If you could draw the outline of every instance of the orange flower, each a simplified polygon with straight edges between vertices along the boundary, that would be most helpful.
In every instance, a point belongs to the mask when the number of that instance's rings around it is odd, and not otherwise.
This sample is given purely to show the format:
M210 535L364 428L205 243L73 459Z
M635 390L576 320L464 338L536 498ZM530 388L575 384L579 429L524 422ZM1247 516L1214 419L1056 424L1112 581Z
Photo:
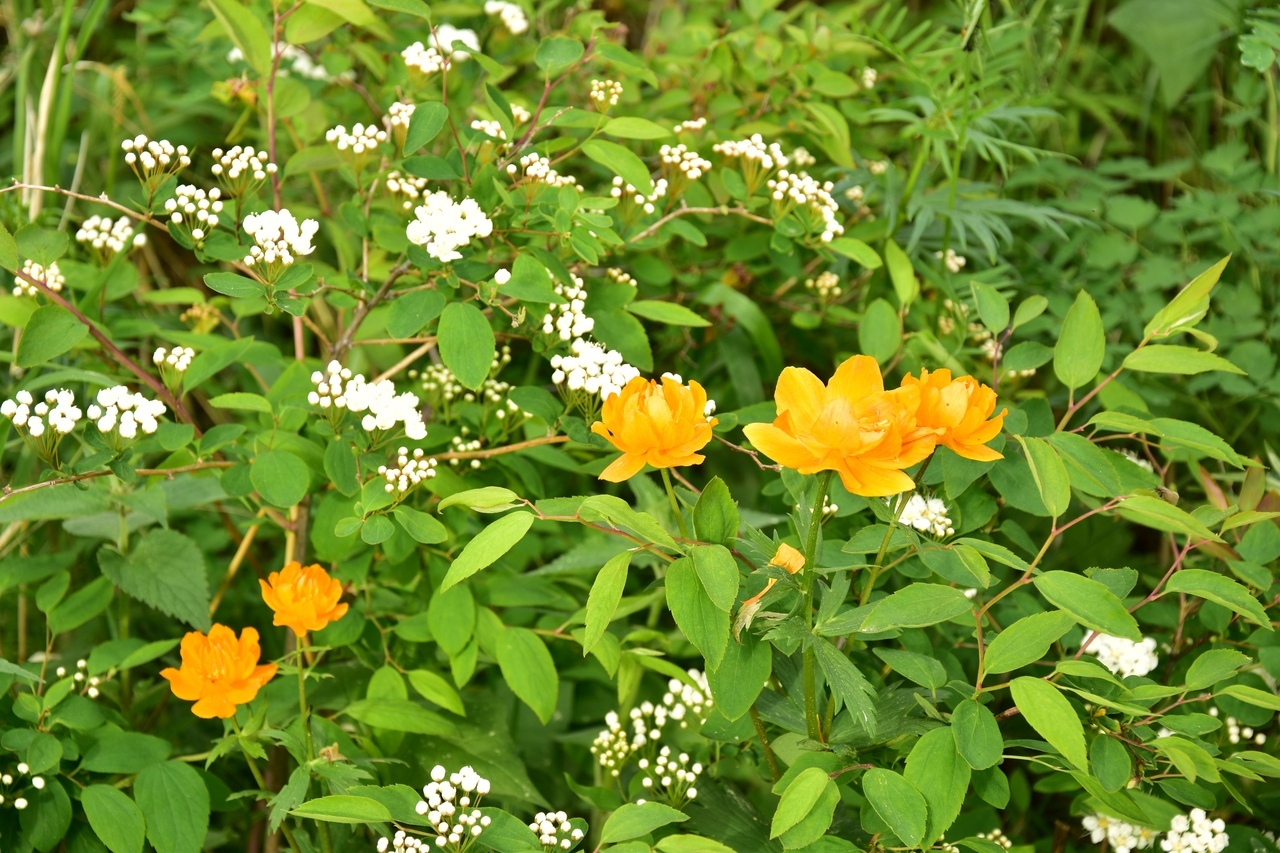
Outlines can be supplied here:
M182 664L180 669L166 668L160 675L170 681L172 691L179 699L196 702L191 711L201 718L228 718L234 716L237 706L251 702L260 690L278 672L275 664L259 665L260 652L258 632L253 628L245 628L238 640L232 628L215 623L207 636L196 630L185 635L180 646Z
M805 564L804 555L797 549L785 543L780 543L776 553L768 565L784 569L788 573L793 575L802 570Z
M599 478L619 483L639 473L646 463L658 468L693 465L703 462L704 457L696 452L710 441L717 419L708 415L706 392L698 382L692 380L687 387L671 376L664 376L661 382L638 377L631 379L621 391L605 400L600 421L592 424L592 431L610 441L623 454L603 471Z
M345 615L350 605L338 603L343 591L341 583L332 577L319 565L312 565L304 569L295 561L286 565L281 572L270 574L267 582L259 580L264 601L275 613L273 624L277 626L289 626L298 636L310 631L318 631Z
M938 433L937 443L949 448L961 456L976 461L992 461L1002 459L1002 454L985 446L999 434L1007 408L992 418L998 396L992 389L968 375L952 380L950 370L942 369L932 372L922 369L919 380L909 374L903 379L902 388L918 388L920 395L920 404L917 416L918 425L933 429Z
M771 423L748 424L743 430L752 444L772 460L806 475L828 470L838 473L846 490L866 497L892 495L913 488L913 481L903 470L925 459L935 449L935 431L917 427L916 416L920 395L916 387L885 391L878 364L872 357L857 355L842 363L826 387L811 371L792 367L784 368L776 387L777 418Z

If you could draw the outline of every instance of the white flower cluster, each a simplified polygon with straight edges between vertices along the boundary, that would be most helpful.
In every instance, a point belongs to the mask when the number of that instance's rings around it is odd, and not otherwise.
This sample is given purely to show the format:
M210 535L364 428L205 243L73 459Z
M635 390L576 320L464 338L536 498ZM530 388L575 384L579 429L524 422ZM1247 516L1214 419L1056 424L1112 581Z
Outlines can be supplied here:
M917 493L912 493L901 512L899 519L901 524L939 538L955 534L946 504L938 497L925 497ZM902 499L898 497L888 499L893 502Z
M638 287L638 283L635 278L620 268L606 268L606 276L610 279L616 282L629 285L633 287Z
M126 153L125 160L144 182L158 175L165 175L191 165L188 147L184 145L175 146L167 140L150 140L144 135L139 134L135 138L122 140L121 147Z
M413 379L421 379L421 387L436 420L447 423L456 419L455 403L474 403L478 401L491 407L490 411L499 421L521 412L519 406L509 399L510 384L496 378L495 374L511 361L510 346L504 344L500 352L496 354L491 365L491 374L483 383L478 391L474 392L464 387L449 368L442 364L429 364L421 373L410 371L409 376Z
M542 322L542 330L544 334L555 335L564 341L580 338L594 330L594 319L584 313L586 293L583 280L572 274L573 284L568 286L556 282L555 293L565 301L550 305L548 313L544 315Z
M312 237L318 232L319 222L309 218L300 223L288 209L277 210L270 210L246 216L244 220L244 229L256 242L244 260L246 266L260 265L266 267L264 275L269 281L274 279L281 267L293 264L297 256L304 256L313 253Z
M174 197L166 200L165 209L169 214L170 221L175 224L185 224L189 228L192 238L198 242L204 239L219 223L219 214L222 210L221 191L216 187L206 191L193 185L183 184L176 188Z
M569 186L576 186L582 190L577 181L573 176L561 174L551 167L551 161L547 157L531 152L521 157L518 167L516 163L509 163L506 168L508 174L520 182L527 181L531 183L539 183L554 187Z
M784 168L779 170L777 178L769 180L767 184L775 203L780 203L788 209L793 206L806 208L821 219L821 240L828 243L836 236L843 233L845 227L836 220L839 208L831 193L834 187L832 182L820 182L802 171L793 173Z
M464 426L460 429L460 434L453 437L450 443L451 452L456 454L465 453L471 453L481 449L482 443L480 438L467 439L470 429ZM469 468L478 469L483 465L480 458L469 459ZM459 467L464 461L460 458L455 457L448 460L453 467Z
M956 302L949 298L945 298L942 303L946 313L940 313L938 320L938 327L940 334L949 335L955 330L957 319L964 320L968 317L970 310L969 306L962 302ZM969 324L971 331L973 324Z
M442 71L449 67L449 60L439 51L434 47L427 47L419 40L406 48L400 53L408 68L417 70L423 74L428 75Z
M123 251L145 244L146 240L145 234L135 232L132 224L124 215L116 219L95 215L85 220L77 231L75 237L76 241L89 247L105 260Z
M81 659L76 662L76 671L73 676L74 683L85 685L83 693L91 699L97 699L100 694L99 687L103 680L96 676L87 676L87 660ZM57 678L65 678L68 673L67 667L59 666L55 671Z
M95 398L96 402L88 406L86 414L96 425L99 431L105 434L116 433L121 438L128 440L135 438L140 430L147 435L153 434L158 428L158 419L168 411L162 401L148 399L140 393L131 392L126 386L119 385L99 390Z
M393 838L381 837L377 843L376 850L380 853L407 851L426 851L430 849L429 845L415 837L409 836L402 830L397 830Z
M862 202L865 196L865 189L860 185L853 185L844 190L845 198L854 203L858 203Z
M385 491L390 494L403 495L424 480L434 478L436 474L437 459L433 458L426 458L423 449L414 449L411 455L406 447L399 447L394 466L379 466L378 473L386 479Z
M389 129L393 131L397 128L407 129L416 108L414 104L396 101L389 106L387 114L383 119Z
M519 125L529 121L532 117L532 113L520 104L512 103L509 104L515 124Z
M178 373L182 373L186 371L195 355L195 351L188 347L177 346L170 351L163 347L157 348L153 354L153 363L164 368L170 369Z
M678 124L673 126L673 132L678 133L704 129L707 120L704 116L696 119L691 119L683 121Z
M1157 840L1158 832L1147 827L1140 827L1100 813L1085 816L1082 820L1083 827L1090 835L1091 841L1096 844L1106 841L1114 853L1131 853L1152 847Z
M333 81L333 77L322 65L318 63L304 50L296 46L280 41L275 44L275 53L282 61L278 74L282 76L296 75L307 79L326 82ZM236 47L229 51L226 58L229 63L236 63L246 61L240 48ZM348 71L339 75L341 79L354 79L354 72ZM285 62L289 63L288 68L284 67Z
M415 394L408 392L397 394L393 383L388 379L369 384L363 375L354 373L332 360L323 372L315 371L310 378L316 389L308 394L308 403L318 406L336 421L344 410L355 413L368 412L361 419L361 427L368 432L389 431L401 425L407 437L415 441L425 438L427 431L418 407L419 401Z
M678 723L681 729L687 728L690 719L694 719L698 726L702 725L710 714L713 704L705 675L695 668L686 671L697 687L689 685L680 679L672 678L659 706L647 701L630 710L631 732L624 727L618 714L611 711L605 717L606 728L597 735L590 748L602 767L616 778L631 756L652 743L656 743L667 723L673 721Z
M570 391L584 391L590 395L598 395L603 400L619 392L633 378L640 375L640 371L624 361L620 352L606 349L597 343L581 337L573 340L570 345L572 356L555 355L550 359L553 370L553 383Z
M879 176L886 173L889 165L888 161L882 160L880 161L868 161L865 163L866 167L871 174Z
M507 141L507 137L499 122L495 120L491 120L475 119L470 124L470 128L488 136L503 141Z
M660 149L660 157L664 167L670 167L670 172L681 175L689 180L696 180L712 168L712 163L701 156L698 152L689 150L686 145L680 144L675 146L663 145Z
M868 67L863 70L861 77L862 86L867 89L870 89L874 87L877 81L878 74L874 68Z
M1114 674L1122 678L1130 676L1145 676L1156 668L1160 659L1156 653L1156 640L1149 637L1137 642L1104 634L1098 634L1089 645L1087 651L1097 656L1099 662Z
M1229 845L1229 837L1223 820L1219 818L1211 820L1203 809L1195 808L1187 815L1179 815L1172 818L1170 830L1161 842L1161 848L1168 853L1221 853Z
M481 798L490 792L490 782L482 777L469 766L465 766L457 773L449 774L447 780L445 767L438 765L431 770L431 782L423 788L424 799L416 805L417 814L426 816L437 835L435 841L436 847L458 850L472 839L480 836L484 828L490 826L490 818L483 815L477 807Z
M418 177L402 175L399 171L391 171L383 181L389 193L403 197L402 205L404 210L411 210L426 188L428 183L427 179Z
M1236 745L1243 741L1247 742L1251 741L1258 746L1265 745L1267 739L1265 734L1261 732L1256 732L1249 726L1241 726L1238 720L1233 716L1228 716L1225 721L1228 741L1231 745ZM1209 709L1209 714L1215 717L1219 717L1219 710L1215 707Z
M480 48L478 36L474 30L455 27L447 23L442 23L433 31L433 40L438 49L448 54L452 61L465 61L471 57L468 50L479 52ZM466 50L457 48L455 43L461 43Z
M978 833L975 837L985 840L990 841L1008 851L1013 845L1012 841L998 826L985 833Z
M820 300L825 301L841 296L843 291L840 285L840 279L836 274L830 271L825 271L814 278L806 279L805 287L816 294Z
M46 268L30 259L25 259L22 272L31 278L42 282L51 290L55 292L61 292L65 284L65 277L60 271L56 262L53 262ZM41 292L32 284L23 279L15 277L15 285L12 290L13 296L36 296Z
M730 140L715 144L712 150L729 158L741 158L747 163L754 164L766 172L775 168L784 168L789 164L789 160L778 143L764 144L762 135L757 133L744 140Z
M838 504L831 502L829 495L824 495L822 514L824 520L835 515L839 510ZM793 505L797 512L801 511L802 505L797 503Z
M15 769L15 774L5 773L0 775L0 783L8 794L0 791L0 806L11 805L16 810L20 811L26 809L29 804L28 799L22 795L28 785L38 791L45 789L46 781L42 776L32 775L27 783L19 778L30 774L30 766L24 762L19 762Z
M606 109L611 106L616 106L624 90L621 83L613 80L597 80L591 80L590 89L590 99L601 109Z
M953 248L947 248L945 255L941 250L934 253L935 258L943 261L946 268L953 274L957 274L967 265L967 258L956 253Z
M704 416L708 418L712 416L716 410L717 406L714 400L709 398L704 405ZM665 372L661 375L663 379L671 379L680 384L685 384L681 375L671 372Z
M795 149L790 156L791 162L794 166L801 169L816 165L817 161L816 157L809 152L807 148L802 146Z
M56 443L57 438L72 431L82 416L82 410L76 406L73 393L66 389L49 389L38 402L28 390L19 390L14 398L0 403L0 414L10 419L14 426L32 438L39 439L51 430L50 438Z
M326 132L326 141L334 145L340 153L349 153L358 158L369 152L375 151L378 145L386 141L388 137L386 131L373 124L356 123L349 132L344 125L337 125Z
M228 149L215 148L212 152L215 161L211 172L226 186L233 196L240 197L278 171L276 164L269 161L267 152L257 150L251 146L244 147L236 145Z
M539 841L546 851L562 850L569 851L584 837L584 832L570 824L568 815L563 811L558 812L540 812L535 815L534 821L529 824L529 829L538 835Z
M527 31L529 27L528 19L523 8L514 3L503 0L488 0L484 6L485 14L491 16L497 16L509 32L514 35L520 35Z
M643 194L633 185L625 181L619 176L614 176L610 193L612 197L634 202L638 206L642 207L645 213L653 213L655 209L654 201L667 195L668 183L663 177L653 182L654 190L649 196Z
M702 772L704 766L697 762L690 764L690 756L685 751L674 757L669 746L662 746L652 765L647 758L640 758L637 766L642 773L641 784L647 790L657 789L662 792L669 803L676 807L697 797L696 781Z
M448 69L452 63L466 61L471 57L468 50L454 48L454 42L460 42L464 47L478 52L480 48L477 35L473 30L456 28L446 23L438 26L430 38L431 46L426 46L421 42L415 42L406 48L401 54L408 67L416 69L425 74L430 74Z
M1151 461L1147 458L1140 455L1135 451L1128 449L1121 449L1120 452L1136 465L1142 468L1150 473L1154 473L1154 467Z
M443 190L424 196L424 203L415 209L415 219L407 224L406 233L410 242L425 247L429 255L445 263L459 259L463 256L458 250L468 244L473 237L487 237L492 233L493 225L474 199L466 198L457 203Z

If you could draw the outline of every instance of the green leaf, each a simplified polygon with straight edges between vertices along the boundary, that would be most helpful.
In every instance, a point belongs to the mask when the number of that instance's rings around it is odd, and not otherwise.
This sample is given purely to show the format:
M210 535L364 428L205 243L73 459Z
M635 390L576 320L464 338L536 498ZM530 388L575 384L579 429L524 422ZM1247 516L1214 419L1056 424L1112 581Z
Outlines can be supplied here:
M70 241L68 233L62 230L42 227L33 222L20 228L15 236L17 247L21 256L28 258L48 269L51 264L61 259L68 249Z
M644 163L634 152L618 144L596 139L583 143L581 151L588 157L621 177L636 188L640 194L647 195L653 194L653 187L648 167Z
M885 246L885 260L893 287L901 307L907 307L919 293L919 284L908 256L892 239L887 239Z
M870 768L864 775L862 781L863 793L876 813L902 842L912 848L920 846L926 832L928 809L924 798L912 784L899 774L883 768Z
M692 548L691 555L698 577L711 600L716 607L729 612L736 602L739 585L739 576L737 566L732 555L726 547L719 545L702 545Z
M736 853L732 849L717 841L697 835L671 835L663 838L654 845L653 849L659 853Z
M64 754L62 744L57 738L50 734L43 732L34 732L26 751L26 760L29 775L44 775L57 768L62 760ZM51 701L46 698L46 702Z
M149 765L138 774L134 782L134 797L145 819L147 838L159 853L201 853L209 827L210 807L209 792L203 780L194 768L181 761L171 760Z
M922 844L926 847L941 838L957 817L969 786L972 771L957 750L954 738L948 728L940 727L928 731L917 741L907 758L904 776L923 796L928 807L928 827Z
M594 580L587 601L585 615L585 633L583 643L583 655L587 655L604 634L613 617L623 593L633 552L628 550L621 552L607 561Z
M265 78L270 74L272 62L270 38L263 24L250 8L234 0L210 0L210 4L215 16L223 26L234 43L240 49L248 64L259 77Z
M1124 368L1131 370L1151 373L1185 375L1193 375L1215 370L1244 375L1245 371L1219 355L1190 347L1173 345L1151 344L1133 351L1124 359Z
M384 515L376 514L365 519L360 527L361 538L366 544L376 545L386 541L394 535L395 528L391 520Z
M358 478L358 462L352 444L336 438L326 445L323 460L325 473L338 491L347 496L353 496L361 490L361 484Z
M495 336L487 318L478 307L469 302L455 302L447 305L441 315L438 327L438 347L442 361L454 374L460 383L473 391L479 389L491 371L496 352Z
M993 333L1000 334L1009 325L1010 315L1010 307L1007 299L993 287L976 280L970 280L970 285L978 311L980 317L984 325Z
M430 515L402 504L396 506L392 511L393 516L403 529L416 541L423 544L437 544L445 541L448 537L448 531L439 521Z
M457 726L447 718L427 709L408 699L383 696L358 700L348 705L344 712L353 719L374 728L448 738L460 735Z
M1110 497L1120 494L1122 490L1121 480L1106 452L1080 434L1066 432L1053 432L1046 439L1058 452L1067 469L1072 488L1095 497Z
M27 793L29 807L19 813L18 821L22 829L18 850L35 849L44 853L55 850L71 825L72 817L72 805L63 785L58 778L48 778L44 789ZM12 834L7 832L6 838L12 838Z
M87 749L83 757L80 770L111 774L136 774L147 767L165 761L173 751L170 743L162 738L135 732L116 731L107 733L92 743Z
M895 672L914 683L932 690L940 689L946 685L948 678L946 671L941 662L932 657L908 651L884 648L873 648L873 653L884 662Z
M19 342L15 361L18 367L29 368L42 364L69 351L88 334L88 328L66 309L56 305L43 305L35 310L25 328Z
M306 463L295 454L282 450L269 450L259 453L250 466L250 481L255 489L267 503L280 508L289 508L299 503L307 493L310 485L310 474Z
M797 775L782 793L781 798L772 818L770 830L770 839L777 838L806 818L819 802L827 788L834 788L834 783L823 769L816 767L809 767Z
M669 325L684 327L706 327L712 324L685 306L672 302L649 300L639 300L628 304L626 310L640 317Z
M205 275L204 279L205 283L211 290L235 298L251 298L263 296L265 290L264 286L255 280L242 275L226 272L213 272Z
M1157 69L1165 107L1173 108L1194 83L1204 78L1216 53L1220 30L1236 27L1236 13L1232 7L1222 7L1199 0L1130 0L1113 9L1108 17L1109 23L1150 59Z
M693 512L694 527L697 538L701 541L715 543L729 547L736 538L740 524L740 515L736 504L723 480L716 476L704 488L695 505Z
M647 802L641 805L630 803L624 804L610 815L601 832L600 845L622 842L647 835L656 829L674 823L689 820L685 814L664 804L653 802Z
M156 529L147 533L124 555L110 548L101 548L98 553L99 563L104 574L125 593L144 603L203 631L208 631L211 625L209 611L210 597L203 553L193 540L173 530Z
M1198 656L1187 670L1184 680L1184 688L1189 691L1202 690L1235 675L1238 670L1251 664L1252 660L1247 655L1232 649L1211 649Z
M99 577L77 590L50 610L47 617L48 632L55 635L74 630L104 611L114 598L114 588L107 578Z
M760 694L772 671L771 645L744 631L741 642L728 642L723 660L718 667L708 672L707 677L717 710L729 720L736 720L746 714Z
M446 304L446 300L443 294L435 290L418 290L396 297L387 322L387 333L394 338L406 338L414 336L430 322L440 316Z
M576 39L561 36L541 39L535 54L535 62L548 78L555 76L566 70L584 56L585 50L583 44Z
M409 671L407 675L409 682L418 693L424 698L443 708L461 716L466 716L466 710L458 693L444 678L433 672L419 669Z
M958 752L973 769L980 770L997 765L1003 757L1003 739L994 716L987 707L971 699L966 699L959 704L952 713L952 732L955 739Z
M805 640L813 643L817 662L825 675L831 692L848 708L867 732L874 733L876 726L876 715L874 706L875 690L855 665L831 643L824 639L816 638Z
M1054 351L1054 371L1060 381L1070 389L1078 388L1092 380L1100 370L1105 352L1105 331L1097 305L1088 293L1081 289L1065 319Z
M468 543L451 565L440 587L443 592L492 564L504 555L522 539L533 523L534 517L531 513L522 511L503 516L485 528Z
M508 627L498 640L497 657L504 679L512 692L530 707L544 724L548 723L555 710L559 687L559 680L553 660L543 641L533 632L524 628Z
M428 101L416 104L405 135L404 155L411 155L433 140L443 127L448 119L448 109L442 102Z
M883 261L871 246L860 240L847 237L838 237L825 244L828 248L858 263L866 269L877 269L883 266Z
M1044 439L1018 435L1017 439L1024 449L1029 467L1040 496L1051 516L1057 518L1066 511L1070 503L1070 478L1066 467L1056 449Z
M1065 757L1072 765L1081 770L1087 770L1087 756L1083 728L1075 709L1055 685L1038 678L1023 676L1013 680L1010 687L1012 696L1016 706L1034 730Z
M367 797L348 795L330 795L308 801L288 813L294 816L327 822L357 825L371 823L383 823L392 821L392 815L385 805L378 801Z
M1207 313L1210 295L1231 257L1228 255L1199 275L1182 290L1148 322L1144 330L1144 336L1157 339L1169 336L1179 331L1193 328Z
M368 0L369 4L377 8L413 15L429 22L431 18L429 6L421 0Z
M1210 571L1195 569L1183 569L1173 574L1165 587L1164 594L1183 593L1210 600L1237 613L1247 620L1267 630L1274 630L1266 613L1262 606L1246 587L1222 575Z
M1190 514L1159 498L1142 495L1126 497L1116 511L1120 516L1154 529L1183 534L1211 541L1222 541L1217 536Z
M1138 642L1142 639L1142 634L1134 618L1128 611L1121 600L1105 585L1082 575L1064 571L1048 571L1035 578L1034 583L1041 595L1057 607L1070 614L1080 623L1098 632Z
M869 304L859 326L858 335L859 345L862 352L873 357L883 366L897 354L903 340L901 321L897 311L885 299L876 299Z
M633 139L657 139L669 137L673 134L670 128L640 117L622 116L607 120L602 130L604 134L620 138Z
M270 402L264 397L258 394L243 392L232 392L212 397L208 403L215 408L243 411L252 411L270 414L274 411Z
M1076 623L1070 614L1055 610L1024 617L1010 625L988 643L984 657L985 673L1001 673L1008 672L1042 659L1052 645Z
M12 271L18 270L20 266L18 247L14 238L2 222L0 224L0 267Z
M1090 746L1090 759L1094 774L1104 789L1113 793L1125 787L1132 778L1133 771L1131 758L1125 746L1117 739L1109 736L1106 732L1100 731L1094 738Z
M730 616L728 610L717 605L703 584L692 558L684 557L673 562L668 568L665 584L667 604L678 627L706 659L708 669L716 669L723 660L729 638Z
M524 301L550 304L558 299L554 291L552 282L547 268L530 254L522 253L515 258L511 271L511 277L507 283L499 286L499 293Z
M141 853L145 840L145 822L142 811L129 796L112 786L103 784L95 784L81 790L81 804L90 825L98 837L111 853Z
M1219 691L1214 695L1227 695L1249 704L1275 711L1280 711L1280 697L1273 693L1243 684L1232 684Z
M892 594L878 603L865 620L860 631L864 633L875 633L896 628L909 628L924 627L948 620L972 610L973 606L962 590L938 584L916 582Z
M464 506L480 512L500 512L520 505L520 497L513 491L503 487L487 486L457 492L441 500L437 506L438 512L454 506Z

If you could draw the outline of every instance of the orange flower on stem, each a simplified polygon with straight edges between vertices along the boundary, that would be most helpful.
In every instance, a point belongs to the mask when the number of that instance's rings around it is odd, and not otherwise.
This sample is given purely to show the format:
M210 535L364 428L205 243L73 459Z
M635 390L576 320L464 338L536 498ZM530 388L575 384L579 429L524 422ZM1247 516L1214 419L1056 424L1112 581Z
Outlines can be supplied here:
M842 363L826 386L809 370L791 367L782 370L775 391L777 416L772 423L748 424L743 430L750 442L773 461L804 474L835 471L848 491L864 497L889 496L913 488L913 481L903 470L927 458L936 445L934 430L921 428L915 419L921 395L917 387L885 391L878 363L869 356L858 355Z
M918 425L937 430L938 444L948 447L960 456L977 461L995 461L1003 458L1002 454L986 446L1001 431L1007 408L992 418L997 400L996 392L969 375L952 380L950 369L932 371L922 370L919 380L909 374L903 379L902 387L918 389L921 403L916 417Z
M173 693L180 699L196 702L191 711L201 718L229 718L234 716L238 705L249 703L255 698L260 688L273 678L277 671L276 664L258 664L261 655L258 632L252 627L245 628L238 640L232 628L215 623L207 636L199 631L187 633L180 644L182 667L165 669L160 674L170 682Z
M267 581L260 581L264 602L275 612L273 625L289 627L299 636L311 631L318 631L345 615L350 605L339 602L343 591L341 582L332 578L319 564L302 568L299 562L289 562L280 572L271 573Z
M591 430L610 442L623 453L601 473L600 479L620 483L637 474L648 464L660 469L701 463L705 458L698 453L712 438L712 429L719 421L709 416L707 394L699 383L692 381L686 386L673 377L665 376L661 381L632 378L621 391L605 400L600 421L592 424Z

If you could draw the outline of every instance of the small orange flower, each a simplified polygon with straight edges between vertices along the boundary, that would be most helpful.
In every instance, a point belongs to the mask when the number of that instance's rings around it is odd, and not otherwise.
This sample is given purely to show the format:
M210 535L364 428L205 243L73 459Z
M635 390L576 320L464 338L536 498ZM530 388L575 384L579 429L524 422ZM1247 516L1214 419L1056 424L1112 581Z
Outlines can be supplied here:
M251 702L263 686L278 672L275 664L258 665L261 653L258 632L252 627L245 628L238 640L232 628L215 623L207 636L197 630L184 635L180 648L182 662L181 669L167 668L159 674L170 681L172 692L180 699L196 702L191 711L201 718L228 718L234 716L237 706Z
M805 564L804 555L797 549L785 543L781 543L774 556L768 565L780 568L793 575L801 571Z
M698 382L692 380L687 387L669 375L660 381L632 378L621 391L605 400L600 421L592 424L591 430L609 441L623 453L601 473L600 479L621 483L640 472L646 463L658 468L693 465L703 462L704 457L697 452L711 440L713 427L719 422L708 415L706 392Z
M744 426L744 434L762 453L782 465L806 475L829 470L837 472L846 490L865 497L893 495L913 488L913 479L902 471L926 458L935 449L935 430L919 428L915 419L920 397L918 388L902 388L886 392L876 360L859 354L842 363L826 387L811 371L792 367L784 368L776 387L777 416L771 424L757 423Z
M992 418L998 396L993 390L970 376L965 376L952 380L950 370L942 369L932 372L922 369L919 380L909 374L903 379L902 388L918 388L920 395L920 404L917 416L917 425L937 430L937 442L966 458L977 461L992 461L1002 459L1002 454L985 446L1000 433L1007 408Z
M319 564L304 568L295 560L286 565L281 572L270 574L267 581L259 581L264 601L275 613L273 625L290 627L296 634L301 635L309 631L318 631L345 615L349 607L347 603L338 604L343 591L341 582L332 578Z

